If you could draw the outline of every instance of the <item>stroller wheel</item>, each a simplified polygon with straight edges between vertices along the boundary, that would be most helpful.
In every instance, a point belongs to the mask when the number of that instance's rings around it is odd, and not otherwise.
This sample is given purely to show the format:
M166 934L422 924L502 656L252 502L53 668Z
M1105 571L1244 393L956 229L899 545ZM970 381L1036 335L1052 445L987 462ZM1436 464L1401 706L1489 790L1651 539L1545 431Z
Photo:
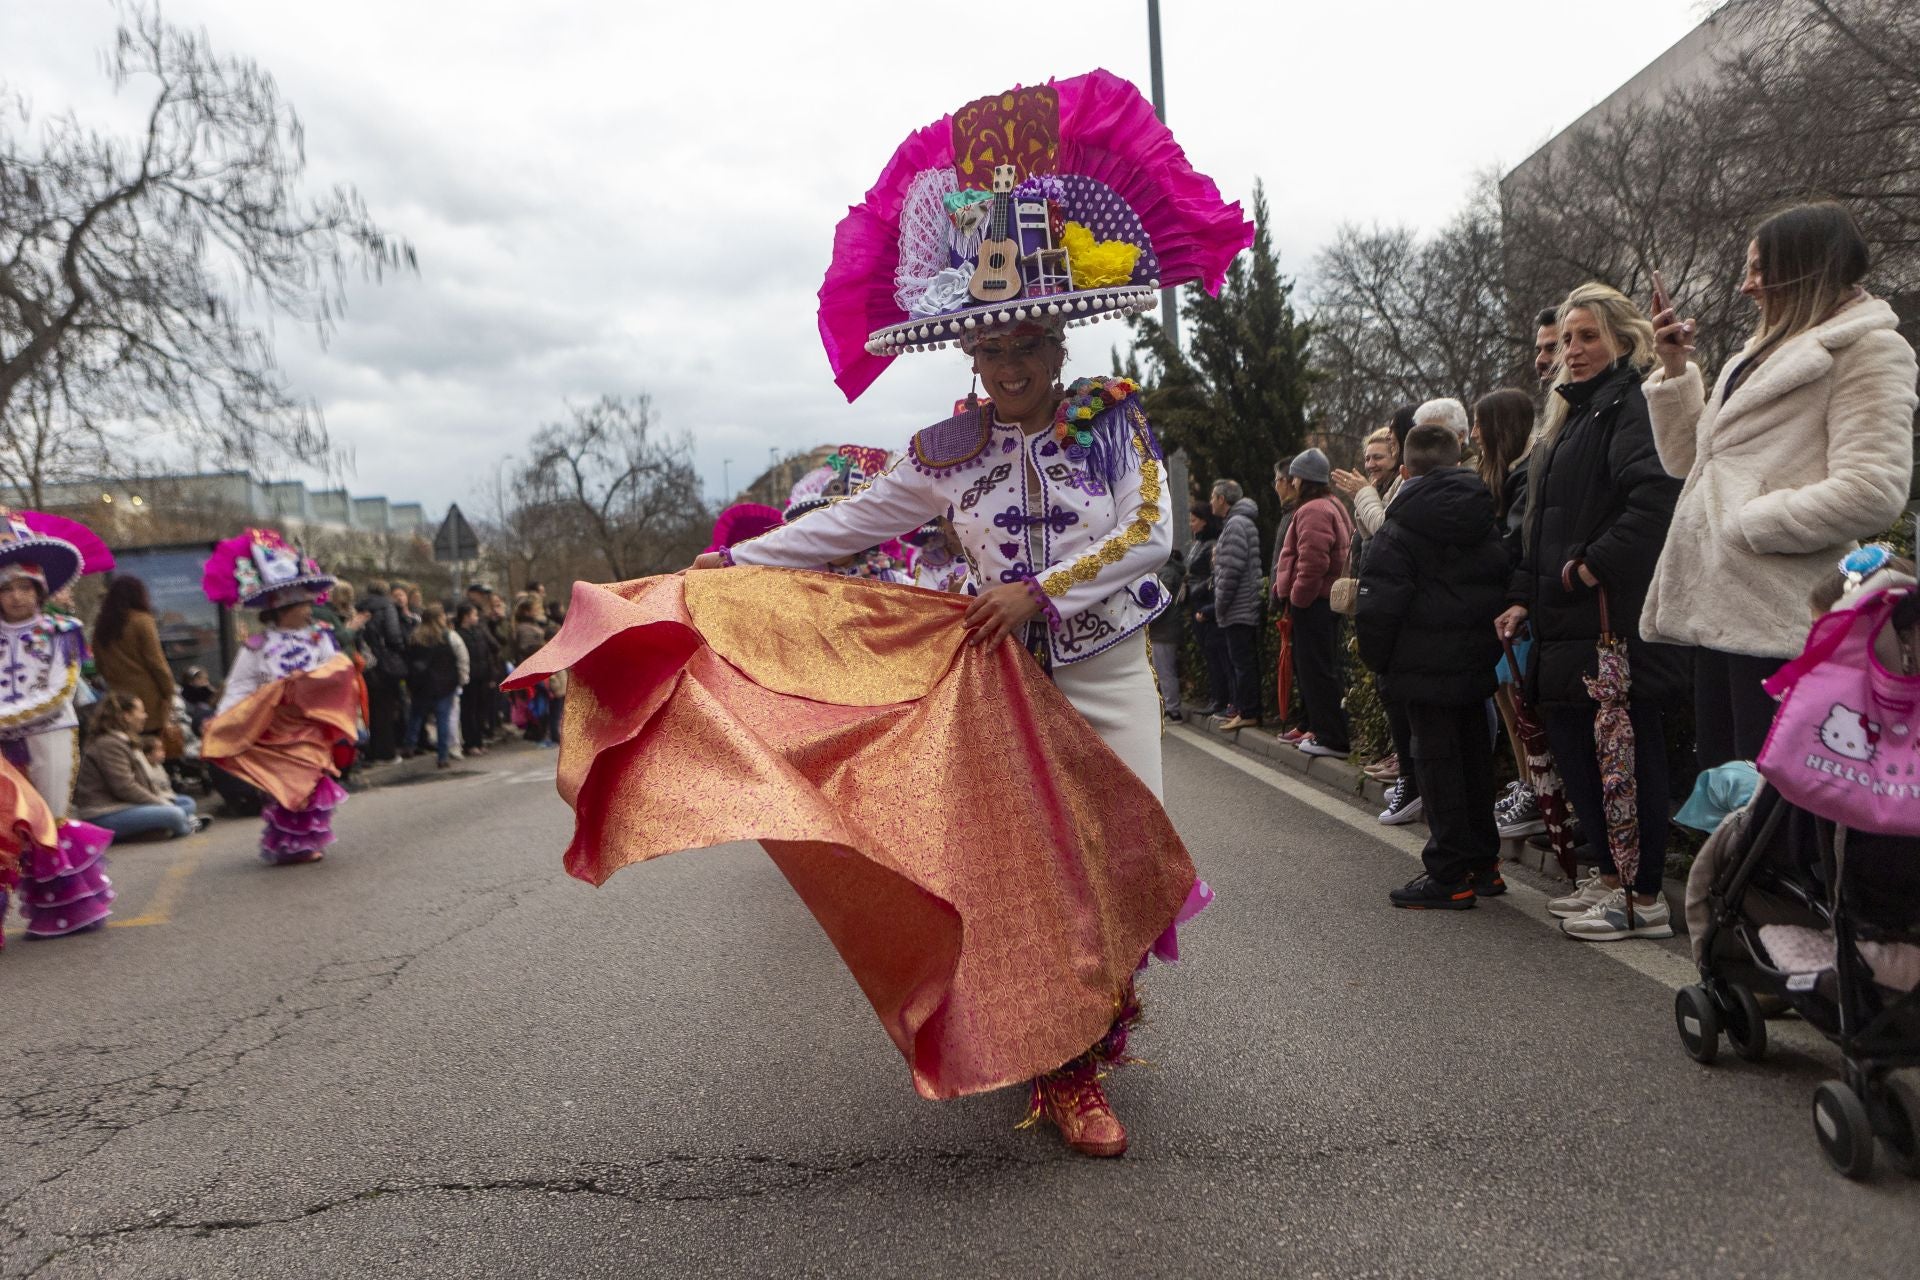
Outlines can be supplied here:
M1676 1027L1684 1048L1693 1059L1703 1065L1712 1065L1716 1060L1719 1052L1720 1018L1714 1003L1704 987L1692 984L1676 992L1675 1007Z
M1729 983L1724 986L1725 1000L1724 1029L1729 1042L1739 1057L1750 1062L1762 1060L1767 1050L1767 1032L1764 1017L1753 994L1745 986Z
M1864 1105L1852 1088L1838 1081L1828 1081L1817 1087L1813 1100L1813 1115L1817 1137L1825 1155L1836 1170L1850 1179L1860 1180L1870 1176L1874 1154L1874 1133Z
M1920 1091L1903 1079L1889 1078L1869 1090L1868 1105L1874 1129L1886 1149L1890 1164L1909 1177L1920 1176Z

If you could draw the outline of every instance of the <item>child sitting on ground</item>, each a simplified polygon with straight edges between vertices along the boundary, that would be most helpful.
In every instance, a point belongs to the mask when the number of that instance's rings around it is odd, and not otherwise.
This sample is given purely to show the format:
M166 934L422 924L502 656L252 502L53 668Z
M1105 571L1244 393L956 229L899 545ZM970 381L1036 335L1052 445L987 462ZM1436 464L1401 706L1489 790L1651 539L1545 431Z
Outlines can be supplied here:
M1468 909L1481 897L1504 892L1493 812L1495 785L1486 704L1496 688L1495 666L1501 652L1493 621L1502 610L1509 570L1491 494L1474 470L1460 466L1461 442L1452 429L1432 424L1413 427L1406 440L1402 485L1362 566L1355 619L1361 659L1378 676L1382 695L1405 705L1412 730L1412 765L1431 831L1423 856L1425 873L1389 894L1393 906L1412 909Z

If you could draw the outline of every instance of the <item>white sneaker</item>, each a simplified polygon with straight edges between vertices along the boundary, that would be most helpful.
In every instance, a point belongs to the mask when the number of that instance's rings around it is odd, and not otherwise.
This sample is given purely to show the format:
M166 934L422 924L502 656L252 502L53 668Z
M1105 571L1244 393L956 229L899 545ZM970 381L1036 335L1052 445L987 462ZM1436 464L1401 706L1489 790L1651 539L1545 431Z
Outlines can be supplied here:
M1574 894L1550 900L1547 906L1550 915L1564 919L1581 916L1616 891L1605 884L1600 872L1596 870L1592 875L1576 882Z
M1562 928L1567 935L1581 940L1608 941L1632 938L1664 939L1674 936L1668 904L1663 896L1658 896L1652 904L1633 904L1630 923L1627 908L1627 891L1619 888L1580 916L1564 920Z
M1316 739L1310 737L1297 744L1297 749L1302 753L1309 756L1345 760L1351 755L1350 750L1337 750L1319 743Z
M1387 792L1386 809L1378 815L1378 821L1384 825L1404 825L1417 819L1423 811L1422 797L1407 795L1408 789L1404 778L1395 783Z

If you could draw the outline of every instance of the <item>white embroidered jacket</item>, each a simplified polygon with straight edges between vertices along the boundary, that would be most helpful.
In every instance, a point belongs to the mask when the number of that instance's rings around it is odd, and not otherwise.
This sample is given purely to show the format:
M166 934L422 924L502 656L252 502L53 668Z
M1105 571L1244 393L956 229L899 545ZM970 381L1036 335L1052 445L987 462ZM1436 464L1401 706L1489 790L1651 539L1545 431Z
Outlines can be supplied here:
M0 622L0 738L17 739L78 725L74 698L87 652L82 625L73 619L38 613L21 623Z
M1030 436L984 412L965 413L916 433L904 456L853 496L731 549L734 564L801 568L866 549L945 515L953 522L982 588L1036 579L1049 601L1049 648L1053 662L1066 664L1091 658L1139 631L1170 603L1156 575L1172 546L1170 497L1163 482L1159 447L1138 404L1129 398L1094 420L1095 454L1113 460L1111 485L1100 478L1091 458L1072 459L1048 430Z
M331 629L323 624L314 624L297 630L266 629L249 636L236 656L216 709L216 714L223 713L266 685L316 667L338 652Z

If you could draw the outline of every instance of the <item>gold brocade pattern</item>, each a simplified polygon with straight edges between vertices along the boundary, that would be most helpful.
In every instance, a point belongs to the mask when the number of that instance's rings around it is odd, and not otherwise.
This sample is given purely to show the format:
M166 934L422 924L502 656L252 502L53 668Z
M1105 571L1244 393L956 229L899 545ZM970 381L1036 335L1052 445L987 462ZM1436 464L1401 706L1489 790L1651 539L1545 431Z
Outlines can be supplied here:
M945 609L931 609L908 593L856 579L849 590L844 579L831 575L742 566L729 574L697 573L684 579L684 602L692 623L715 652L758 684L781 693L850 706L874 706L911 701L924 696L945 671L966 635L958 622L969 601L956 595L940 602ZM929 660L911 664L899 662L897 654L908 649L921 649ZM757 606L752 611L735 608L744 586Z
M1159 462L1153 458L1145 435L1136 425L1132 444L1141 457L1140 505L1133 520L1126 527L1068 566L1052 571L1040 580L1042 587L1050 597L1064 596L1076 584L1094 581L1102 567L1118 563L1130 548L1146 544L1152 538L1152 525L1160 520L1161 479Z
M19 860L27 840L42 846L53 846L57 839L57 824L53 811L25 775L4 759L0 759L0 889L9 889L18 883Z
M268 793L283 808L304 809L322 775L336 774L331 748L338 739L355 737L359 692L352 660L338 653L316 667L269 683L205 724L201 755Z
M601 586L577 583L564 629L516 672L509 688L569 668L573 676L560 762L559 788L577 813L566 869L597 885L629 863L740 840L759 840L829 936L911 1069L916 1090L930 1098L954 1097L1025 1081L1078 1055L1108 1030L1115 996L1187 897L1194 868L1159 803L1015 644L988 653L962 642L963 601L803 571L732 569ZM938 785L901 788L897 770L905 760L937 760Z

